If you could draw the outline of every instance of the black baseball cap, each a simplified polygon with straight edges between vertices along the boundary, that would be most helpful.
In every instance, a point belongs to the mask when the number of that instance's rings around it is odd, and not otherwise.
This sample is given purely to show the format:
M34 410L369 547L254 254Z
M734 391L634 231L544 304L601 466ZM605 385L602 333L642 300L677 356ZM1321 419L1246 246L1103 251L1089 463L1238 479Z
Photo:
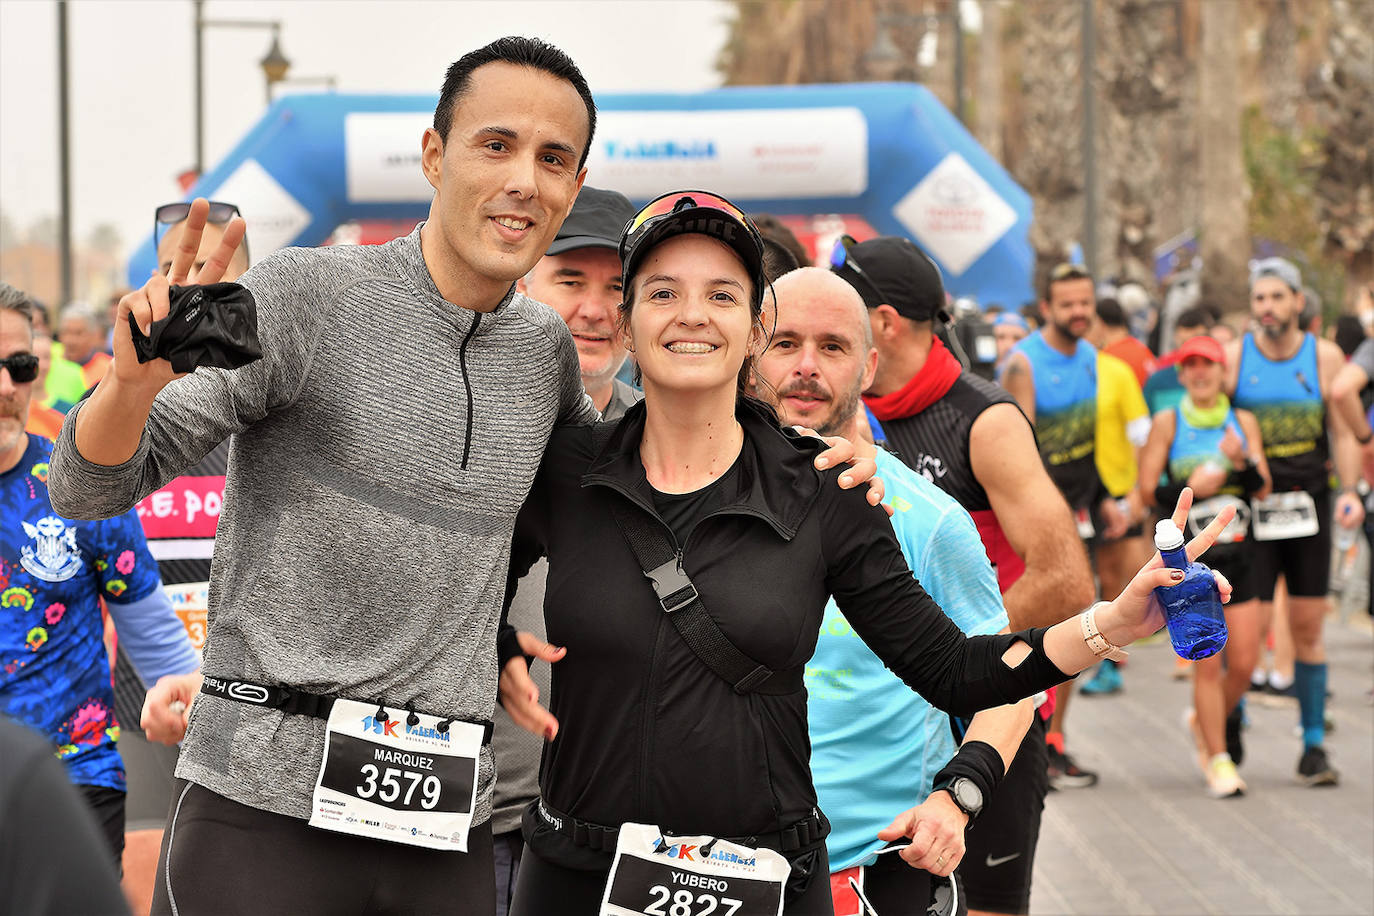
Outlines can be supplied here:
M841 263L838 256L832 259L832 270L852 285L870 308L888 304L904 317L918 321L930 321L946 310L945 290L939 269L932 259L910 240L900 237L884 236L853 244L842 239L836 244L844 246L846 258Z
M554 255L581 248L617 248L625 225L635 214L635 208L625 196L617 192L584 186L580 191L572 208L545 254Z
M750 218L734 204L718 195L703 191L685 190L668 193L650 202L626 223L619 247L623 270L623 286L629 290L630 282L649 251L659 243L673 236L692 233L704 234L724 243L734 251L748 270L754 289L754 305L761 303L765 284L762 237Z

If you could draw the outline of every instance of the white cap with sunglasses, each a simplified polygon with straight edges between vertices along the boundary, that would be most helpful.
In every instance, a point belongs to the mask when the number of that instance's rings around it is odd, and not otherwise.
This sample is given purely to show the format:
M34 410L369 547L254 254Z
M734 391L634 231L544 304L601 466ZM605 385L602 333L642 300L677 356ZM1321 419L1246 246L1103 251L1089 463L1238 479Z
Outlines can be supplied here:
M188 201L164 204L155 209L154 251L158 251L160 227L172 227L185 221L188 217L192 204ZM206 220L207 225L225 225L235 216L243 216L236 204L213 200L208 202L209 208ZM246 234L239 247L243 254L246 263L251 264Z

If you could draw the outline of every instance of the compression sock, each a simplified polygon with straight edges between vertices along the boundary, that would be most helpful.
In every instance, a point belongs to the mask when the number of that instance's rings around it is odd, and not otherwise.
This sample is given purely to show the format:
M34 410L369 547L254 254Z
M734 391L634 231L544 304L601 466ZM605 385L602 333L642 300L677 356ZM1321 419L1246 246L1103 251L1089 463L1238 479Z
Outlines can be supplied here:
M1064 753L1065 741L1062 732L1046 732L1046 744L1062 755Z
M1295 663L1295 685L1300 708L1300 717L1303 733L1304 748L1322 745L1324 738L1324 712L1327 681L1327 667L1326 663L1312 664L1299 662Z

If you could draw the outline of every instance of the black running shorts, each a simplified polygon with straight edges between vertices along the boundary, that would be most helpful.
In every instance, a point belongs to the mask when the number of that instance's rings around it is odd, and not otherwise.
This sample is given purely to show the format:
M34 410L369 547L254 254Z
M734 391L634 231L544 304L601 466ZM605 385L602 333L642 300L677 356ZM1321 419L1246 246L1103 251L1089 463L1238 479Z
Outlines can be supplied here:
M1258 597L1256 581L1259 576L1255 563L1257 542L1247 540L1232 544L1216 544L1198 560L1224 575L1233 588L1230 604L1235 605Z
M958 870L962 877L970 909L1009 914L1028 913L1033 865L1045 799L1049 786L1044 720L1037 713L1007 774L968 833L966 854Z
M470 829L468 853L434 850L313 828L306 821L245 806L184 780L179 780L162 841L151 912L165 916L257 916L274 913L308 916L348 913L454 914L458 916L492 916L495 904L491 831L489 822Z
M1284 574L1289 595L1296 597L1325 597L1328 592L1332 545L1331 492L1325 490L1313 494L1319 527L1318 533L1309 537L1275 541L1255 541L1253 560L1255 572L1255 587L1259 598L1264 601L1272 601L1278 574Z

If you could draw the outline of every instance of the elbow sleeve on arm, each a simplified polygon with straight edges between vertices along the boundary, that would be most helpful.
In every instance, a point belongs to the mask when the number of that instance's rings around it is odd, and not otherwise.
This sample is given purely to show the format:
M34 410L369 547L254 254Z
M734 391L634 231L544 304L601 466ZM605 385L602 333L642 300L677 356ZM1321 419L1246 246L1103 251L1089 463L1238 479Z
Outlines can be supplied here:
M127 651L130 660L146 684L152 685L165 675L190 673L200 667L200 662L183 625L173 609L161 583L144 598L125 604L110 602L109 607L115 622L120 647Z
M1044 652L1044 638L1048 628L1034 628L1013 633L968 638L962 682L954 685L943 703L931 701L954 715L967 716L988 708L1012 703L1074 678L1059 669ZM1002 658L1018 641L1030 646L1031 653L1015 667L1009 666Z

